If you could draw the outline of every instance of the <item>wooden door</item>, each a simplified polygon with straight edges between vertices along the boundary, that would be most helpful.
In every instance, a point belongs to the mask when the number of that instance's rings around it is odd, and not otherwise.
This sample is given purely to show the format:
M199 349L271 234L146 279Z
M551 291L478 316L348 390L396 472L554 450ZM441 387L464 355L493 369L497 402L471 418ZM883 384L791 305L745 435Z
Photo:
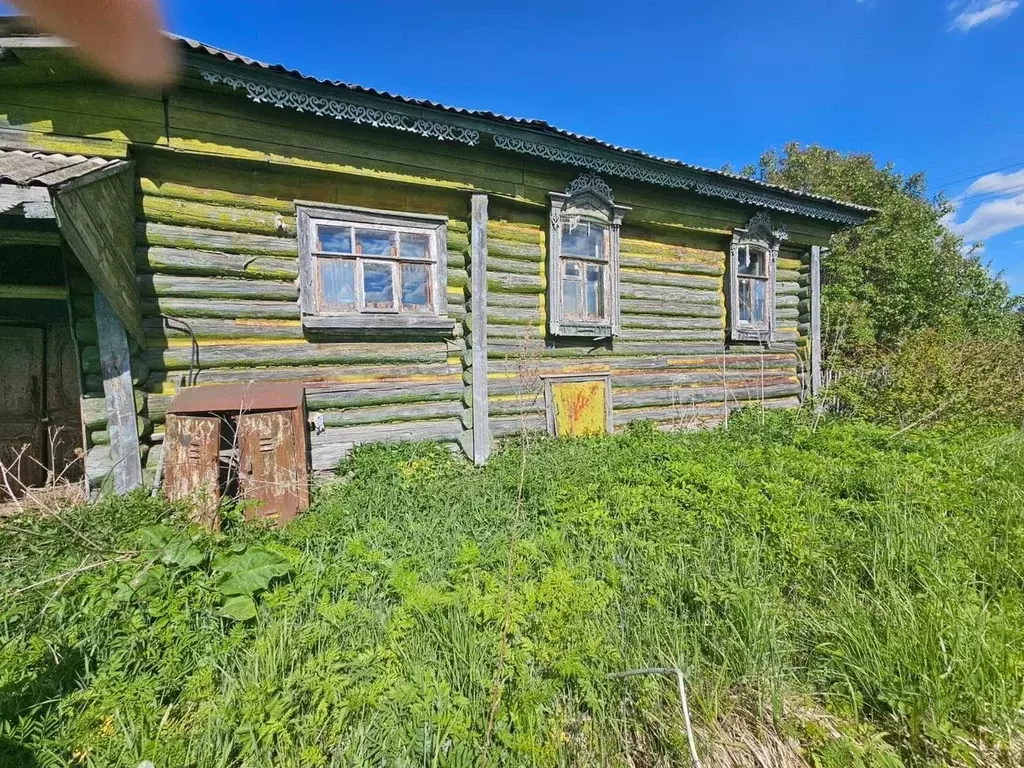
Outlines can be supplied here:
M291 520L300 509L300 482L304 482L304 472L299 471L296 460L297 450L293 411L270 411L260 413L242 414L238 417L236 438L239 449L239 498L260 503L259 507L247 511L247 517L266 519L281 523Z
M22 488L41 486L45 480L46 451L45 436L45 333L42 328L17 326L0 326L0 459L7 471L7 478L0 469L0 499L9 495L8 488L20 497Z

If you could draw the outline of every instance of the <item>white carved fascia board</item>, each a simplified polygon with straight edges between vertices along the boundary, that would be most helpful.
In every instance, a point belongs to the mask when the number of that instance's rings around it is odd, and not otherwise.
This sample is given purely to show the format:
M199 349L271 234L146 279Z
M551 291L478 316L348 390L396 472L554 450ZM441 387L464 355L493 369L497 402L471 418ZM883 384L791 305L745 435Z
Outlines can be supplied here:
M363 93L326 83L308 83L281 72L260 70L186 54L187 70L208 84L236 90L253 102L377 128L389 128L429 138L475 147L481 146L483 137L490 136L496 148L559 163L591 172L704 195L772 211L813 218L843 226L860 225L874 213L870 208L858 213L830 200L819 201L697 168L634 155L612 148L591 147L569 137L553 136L540 138L535 131L517 127L511 119L485 114L457 113L439 106L410 104L388 95Z
M260 78L226 73L210 69L203 69L198 73L209 85L223 85L243 93L251 102L271 105L304 113L375 127L389 128L439 140L477 146L480 140L480 131L448 121L425 118L421 109L409 109L397 104L382 108L362 103L357 99L341 99L324 96L304 87L292 87L269 83Z
M799 201L773 190L753 188L739 181L733 182L726 178L711 180L697 172L684 169L660 169L642 161L621 160L574 148L566 142L563 146L523 138L506 133L494 134L495 145L501 149L590 170L599 173L686 191L786 213L828 221L843 225L856 225L864 222L866 215L856 215L844 212L826 204L818 204L813 201Z

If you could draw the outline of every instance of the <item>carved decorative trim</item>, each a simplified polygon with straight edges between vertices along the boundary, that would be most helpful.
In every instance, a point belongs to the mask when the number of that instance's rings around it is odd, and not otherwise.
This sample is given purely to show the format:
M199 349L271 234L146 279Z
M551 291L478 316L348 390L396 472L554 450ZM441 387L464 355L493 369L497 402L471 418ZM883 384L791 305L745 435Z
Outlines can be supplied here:
M293 89L270 85L257 81L210 71L202 71L201 75L206 82L212 85L222 84L235 90L244 90L247 98L254 103L271 104L275 106L370 126L390 128L444 141L449 141L475 146L479 145L480 135L476 130L441 121L437 121L316 95Z
M570 183L565 190L565 194L572 196L580 193L589 191L594 193L609 203L614 203L614 199L612 191L609 185L597 175L585 173L579 176Z
M770 243L775 242L780 243L788 238L788 231L782 226L775 228L769 213L762 211L755 214L749 221L746 228L747 236L752 237L760 236Z
M495 134L494 141L498 148L587 169L592 171L657 185L690 191L701 194L797 215L801 215L846 225L854 225L862 223L864 217L832 210L825 206L811 203L799 203L767 190L755 190L743 187L739 184L732 185L725 181L715 182L700 178L682 171L658 170L638 164L620 161L502 134Z

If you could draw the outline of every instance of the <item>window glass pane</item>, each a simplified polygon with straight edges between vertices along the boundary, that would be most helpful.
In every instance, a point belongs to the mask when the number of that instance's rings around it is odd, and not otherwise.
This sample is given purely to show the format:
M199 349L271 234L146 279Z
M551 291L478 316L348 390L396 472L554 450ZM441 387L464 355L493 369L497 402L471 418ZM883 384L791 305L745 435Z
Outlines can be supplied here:
M320 251L338 253L352 253L351 238L351 228L346 226L337 226L317 225L318 239L318 243L316 249Z
M355 265L353 260L331 258L318 258L320 297L320 308L325 310L340 311L352 310L356 309L355 298Z
M404 259L426 259L430 257L429 242L429 235L416 233L403 233L400 234L400 256Z
M738 283L739 301L739 321L744 324L767 326L766 312L767 308L767 290L768 282L764 280L746 279L740 279Z
M563 314L570 316L579 316L583 314L582 278L580 266L577 262L566 262L564 276L562 284L562 292Z
M586 268L586 314L591 317L600 318L604 317L604 266L595 264L588 264Z
M384 231L355 229L356 253L365 255L388 256L394 256L394 233Z
M605 259L605 228L601 225L586 221L579 221L574 228L569 221L562 224L562 253L566 255L598 259Z
M744 246L740 248L738 256L738 273L741 275L747 275L766 276L766 253L760 248Z
M430 309L430 268L424 264L401 264L401 299L403 309L413 309L426 310Z
M392 264L366 261L362 263L363 271L364 295L365 307L375 309L391 309L395 306L392 269Z

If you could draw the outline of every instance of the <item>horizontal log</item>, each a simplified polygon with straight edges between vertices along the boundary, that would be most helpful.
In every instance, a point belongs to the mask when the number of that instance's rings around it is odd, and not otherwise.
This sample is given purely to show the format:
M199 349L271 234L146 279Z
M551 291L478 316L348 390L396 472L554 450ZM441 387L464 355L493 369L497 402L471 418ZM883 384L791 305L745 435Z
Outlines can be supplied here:
M199 349L199 369L247 365L260 366L343 363L358 364L387 363L391 362L432 363L444 362L452 352L442 343L411 344L370 342L350 343L271 343L259 344L234 342L226 344L200 344ZM154 371L189 370L192 349L188 344L166 348L148 349L139 356ZM262 373L254 374L252 378L261 378Z
M369 386L374 382L402 387L409 376L457 376L461 370L461 365L444 362L421 364L402 363L398 364L283 366L268 368L217 368L199 371L198 384L229 383L253 381L300 382L312 388L356 385ZM169 394L175 390L181 372L156 371L146 380L145 387L146 392ZM154 395L149 395L151 404Z
M458 418L451 417L437 420L391 424L327 428L323 434L310 436L312 469L316 472L332 469L340 461L348 456L354 446L367 443L426 441L435 442L456 442L461 435L463 428Z
M337 427L367 424L381 424L442 419L452 417L460 417L464 408L461 400L436 402L386 405L359 408L355 407L338 410L328 410L320 413L326 427Z
M450 375L443 381L393 381L359 382L325 388L311 388L307 390L307 404L310 409L328 409L347 408L372 405L425 402L458 401L461 397L464 386L460 376L454 377Z
M251 209L262 209L291 215L295 213L294 201L260 196L235 193L216 189L212 189L142 177L138 180L142 194Z
M777 282L776 287L776 295L779 296L785 295L786 296L797 296L801 289L798 283L794 282Z
M516 434L521 432L546 431L547 427L546 416L542 414L522 414L509 416L501 416L489 419L489 425L492 436L498 438Z
M683 245L658 242L652 239L623 236L621 240L621 249L625 251L658 256L678 258L707 259L723 258L723 253L716 250L701 249Z
M798 270L781 268L781 263L776 270L776 280L781 283L784 282L791 282L795 284L798 284L801 278L801 274Z
M545 273L545 267L543 263L503 258L496 256L489 251L487 259L487 269L489 277L498 273L521 274L533 276L539 276Z
M613 408L618 409L652 406L682 406L727 400L745 401L758 400L800 394L800 384L792 377L776 377L763 381L728 381L716 386L670 387L647 388L627 390L614 390L613 395Z
M506 416L526 414L531 415L542 414L547 411L542 389L536 392L527 393L520 397L513 398L493 399L489 400L489 415L494 416Z
M186 321L166 320L162 318L143 318L143 329L148 339L188 338L187 325L198 339L244 339L248 338L293 339L299 340L305 338L300 320L242 319L233 320L226 319L192 318Z
M137 282L141 296L148 297L174 296L191 298L196 297L221 298L245 298L269 300L298 300L298 290L293 282L262 280L245 280L236 278L182 277L167 275L137 275Z
M522 309L488 305L487 320L489 325L527 325L536 326L544 323L545 319L538 309Z
M533 243L538 243L545 234L543 230L536 225L505 221L498 219L493 219L488 222L488 237L512 242Z
M217 231L203 228L180 226L151 222L141 222L136 224L136 236L139 243L144 245L203 250L227 253L297 257L298 251L297 239L292 237L265 236L238 232Z
M487 297L487 302L489 311L493 307L526 308L539 310L542 304L542 297L538 294L489 293Z
M287 237L294 237L296 233L295 217L275 212L143 195L139 208L140 216L148 221L184 226L194 226L218 230Z
M541 275L528 275L493 273L488 270L487 281L488 291L525 294L540 294L545 290L546 280Z
M715 291L686 289L648 285L639 285L628 283L622 283L620 287L620 294L621 300L631 299L659 301L669 303L692 305L713 306L720 306L723 300L721 292Z
M673 421L673 428L686 429L689 421L701 421L718 416L724 416L726 408L725 403L717 402L704 405L686 406L651 407L617 410L613 412L613 418L616 429L637 421L654 421L658 422ZM767 410L794 408L799 407L800 403L798 397L783 397L767 400L753 407L763 407ZM752 407L750 402L730 402L727 409L732 412L744 407ZM709 426L705 423L700 426Z
M449 288L456 287L460 288L469 285L469 275L466 269L450 268L447 271L447 284Z
M138 272L155 272L173 275L238 277L293 280L298 276L298 259L246 254L231 254L219 252L168 248L156 246L144 246L136 249L135 261Z
M663 329L649 329L623 328L620 334L615 340L615 344L632 342L661 341L669 342L674 341L709 341L724 342L724 329L691 329L685 328Z
M642 328L671 330L684 328L689 329L709 329L720 330L725 328L724 317L689 317L681 316L661 317L653 315L644 315L622 314L621 321L623 329L637 329Z
M639 270L622 268L620 272L620 280L622 284L653 285L693 289L718 293L722 292L722 280L717 278L677 274L647 270Z
M790 308L798 308L798 299L796 295L776 295L775 305L777 309Z
M705 261L691 261L672 258L654 258L647 256L625 253L621 253L620 258L620 267L625 268L632 268L665 272L696 275L703 275L711 277L723 277L725 270L725 254L720 255L720 263L709 263Z
M529 264L538 264L543 262L546 256L544 248L537 241L531 242L516 242L489 236L487 242L488 256L502 257L511 260L517 260Z
M667 317L706 317L724 319L725 310L723 305L702 304L669 302L661 300L637 299L621 298L620 307L624 319L628 315L651 315Z
M142 315L152 317L161 314L184 318L213 318L236 319L258 318L292 320L299 318L299 308L294 301L284 300L280 301L213 299L196 299L168 296L161 297L148 297L141 300Z

